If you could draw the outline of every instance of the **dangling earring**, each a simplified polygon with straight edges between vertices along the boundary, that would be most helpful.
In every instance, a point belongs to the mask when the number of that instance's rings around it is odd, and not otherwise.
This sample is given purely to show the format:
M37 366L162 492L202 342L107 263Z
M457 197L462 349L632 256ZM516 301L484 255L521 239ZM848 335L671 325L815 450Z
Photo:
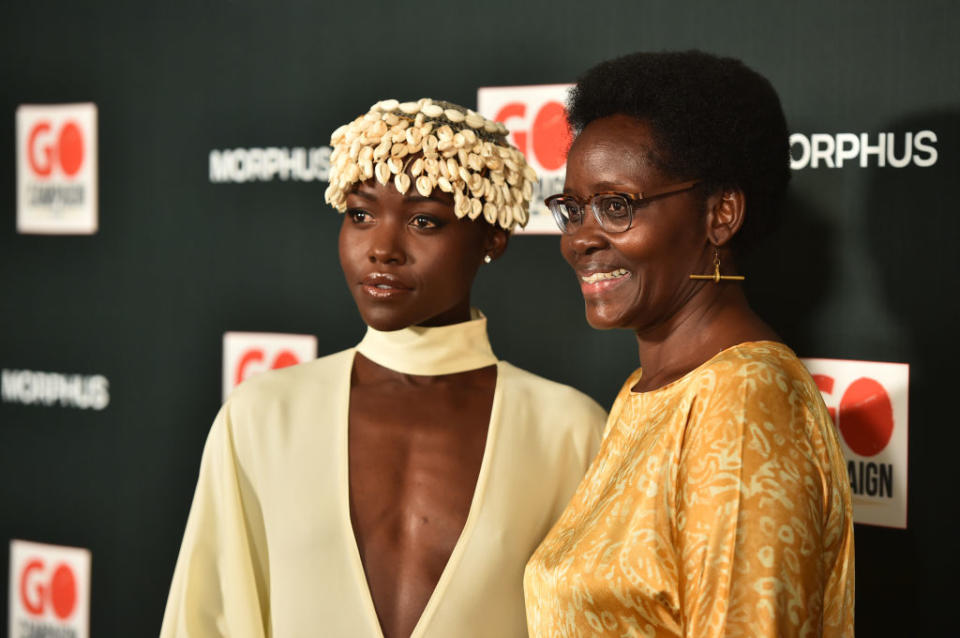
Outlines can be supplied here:
M693 280L713 280L717 285L722 280L744 281L746 277L739 275L720 275L720 266L719 247L714 245L714 273L710 275L700 275L692 274L688 277Z
M490 264L493 260L493 259L490 254L485 254L483 258L483 262L486 264Z

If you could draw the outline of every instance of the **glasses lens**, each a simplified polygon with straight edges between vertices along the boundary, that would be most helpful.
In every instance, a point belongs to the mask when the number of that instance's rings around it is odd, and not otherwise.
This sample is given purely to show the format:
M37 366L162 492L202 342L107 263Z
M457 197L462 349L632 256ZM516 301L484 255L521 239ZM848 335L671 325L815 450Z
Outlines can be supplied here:
M592 202L604 229L611 232L623 232L629 228L632 218L632 212L630 203L625 197L614 194L596 196Z
M562 232L569 232L579 227L582 220L582 211L578 203L570 198L562 197L551 197L546 202L557 224Z

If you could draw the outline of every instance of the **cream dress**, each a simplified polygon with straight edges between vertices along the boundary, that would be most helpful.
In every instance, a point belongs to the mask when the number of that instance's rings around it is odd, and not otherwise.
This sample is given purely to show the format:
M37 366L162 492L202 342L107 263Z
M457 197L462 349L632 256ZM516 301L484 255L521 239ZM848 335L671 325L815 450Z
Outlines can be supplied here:
M254 377L234 392L217 415L205 447L199 478L167 604L161 637L295 638L300 637L380 638L382 634L365 578L350 519L347 436L351 370L356 351L381 365L410 374L448 374L496 364L497 378L485 450L466 524L412 636L416 638L526 637L522 583L523 565L564 508L597 449L605 414L594 401L573 389L536 376L495 358L486 337L486 319L479 315L472 321L439 328L411 328L387 334L370 329L358 347L303 364Z

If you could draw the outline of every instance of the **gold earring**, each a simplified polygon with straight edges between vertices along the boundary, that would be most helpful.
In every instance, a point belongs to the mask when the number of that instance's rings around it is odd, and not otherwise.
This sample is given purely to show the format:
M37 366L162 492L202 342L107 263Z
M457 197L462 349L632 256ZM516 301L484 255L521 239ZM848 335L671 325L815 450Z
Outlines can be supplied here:
M715 284L719 284L721 280L744 281L746 277L739 275L720 275L720 266L719 247L714 245L714 273L709 275L700 275L692 274L688 277L693 280L713 280Z

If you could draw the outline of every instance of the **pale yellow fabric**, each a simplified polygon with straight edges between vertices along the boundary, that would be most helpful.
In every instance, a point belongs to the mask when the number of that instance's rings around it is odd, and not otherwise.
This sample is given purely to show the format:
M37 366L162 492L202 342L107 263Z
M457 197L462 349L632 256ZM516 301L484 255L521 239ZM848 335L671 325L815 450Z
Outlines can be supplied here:
M378 638L382 637L350 523L347 442L350 377L355 350L351 349L308 363L256 376L235 391L215 419L204 452L198 484L167 604L161 637L295 638L300 637ZM487 441L476 490L463 532L413 634L414 638L484 637L506 638L526 636L522 583L523 565L565 506L597 449L606 413L589 398L571 388L542 379L502 361L497 363L497 380Z
M471 320L453 325L434 327L411 326L402 330L386 332L380 331L368 326L365 336L355 349L377 364L402 373L417 375L443 375L476 369L496 364L497 360L490 345L487 335L487 319L478 309L471 309Z
M814 382L790 349L774 342L753 342L732 347L671 384L652 392L634 393L629 389L639 380L639 370L626 382L612 409L600 451L565 512L529 562L524 576L530 636L536 637L624 637L853 636L854 591L853 521L849 488L836 432Z

